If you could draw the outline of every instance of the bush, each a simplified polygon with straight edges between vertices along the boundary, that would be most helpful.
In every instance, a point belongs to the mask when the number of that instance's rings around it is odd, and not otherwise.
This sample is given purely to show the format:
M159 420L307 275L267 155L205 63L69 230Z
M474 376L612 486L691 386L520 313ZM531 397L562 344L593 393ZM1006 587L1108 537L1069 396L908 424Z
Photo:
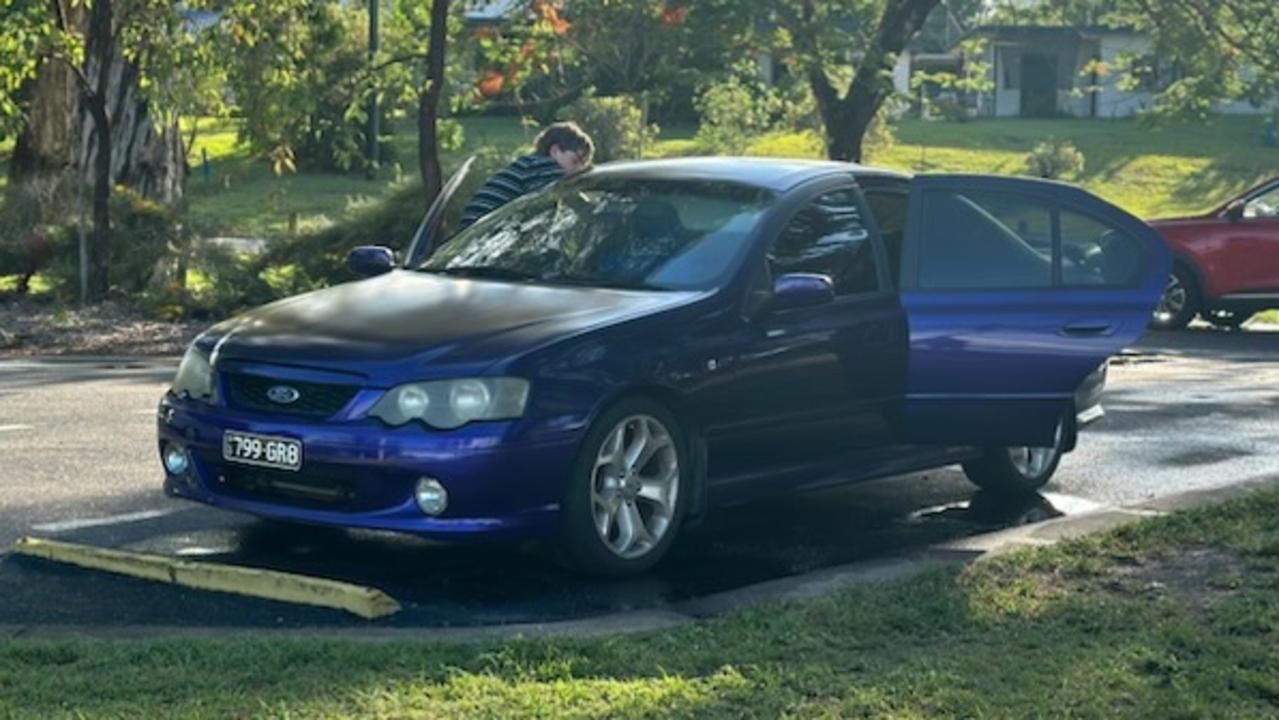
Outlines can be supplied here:
M1085 162L1083 154L1068 141L1051 138L1038 143L1027 157L1026 168L1031 175L1042 178L1056 179L1076 176L1083 171Z
M560 119L576 121L592 138L596 147L595 162L607 162L615 160L640 158L646 148L651 147L659 132L658 126L652 124L644 126L642 109L632 98L624 96L598 97L587 95L559 112Z
M351 248L362 245L382 245L391 248L402 259L427 209L420 180L396 187L386 198L367 203L348 213L340 222L290 238L277 240L260 260L259 272L269 273L281 268L291 268L286 277L277 277L277 291L285 295L319 286L356 279L346 268L345 259ZM492 148L484 148L475 153L476 162L446 213L445 228L456 227L463 205L485 180L513 158Z
M73 174L38 177L7 187L0 202L0 277L16 276L13 291L17 294L27 294L32 278L56 263L65 262L68 254L75 255L73 227L68 227L66 219L75 217L74 194L76 184Z
M695 104L700 117L700 124L697 135L698 143L705 151L726 154L739 154L745 151L754 137L774 129L780 105L776 97L765 88L748 85L735 76L724 81L711 85L700 95Z

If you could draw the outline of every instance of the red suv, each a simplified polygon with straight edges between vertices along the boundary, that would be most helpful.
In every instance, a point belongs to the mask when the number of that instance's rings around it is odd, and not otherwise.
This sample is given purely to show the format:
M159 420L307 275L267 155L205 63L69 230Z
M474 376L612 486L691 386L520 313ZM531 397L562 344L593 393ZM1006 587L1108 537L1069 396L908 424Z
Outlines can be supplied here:
M1174 269L1152 320L1152 327L1163 329L1183 328L1197 313L1206 320L1220 326L1237 327L1258 311L1279 307L1279 177L1243 193L1204 215L1151 221L1151 225L1168 241L1175 255Z

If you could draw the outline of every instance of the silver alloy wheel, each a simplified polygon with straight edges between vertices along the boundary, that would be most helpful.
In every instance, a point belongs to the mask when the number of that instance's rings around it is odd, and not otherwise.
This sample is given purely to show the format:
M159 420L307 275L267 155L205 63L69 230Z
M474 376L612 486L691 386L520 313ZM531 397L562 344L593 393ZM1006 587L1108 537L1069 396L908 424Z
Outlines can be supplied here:
M1188 290L1178 277L1176 273L1172 273L1167 283L1154 312L1155 319L1162 324L1167 324L1183 312L1188 301Z
M1012 466L1025 478L1037 478L1051 465L1062 443L1063 429L1063 423L1059 422L1056 427L1052 446L1046 447L1013 447L1007 448Z
M610 551L621 558L632 559L641 557L658 545L670 527L675 512L680 482L680 471L676 446L671 434L660 421L649 415L634 415L621 420L607 435L597 455L591 478L591 509L596 531Z

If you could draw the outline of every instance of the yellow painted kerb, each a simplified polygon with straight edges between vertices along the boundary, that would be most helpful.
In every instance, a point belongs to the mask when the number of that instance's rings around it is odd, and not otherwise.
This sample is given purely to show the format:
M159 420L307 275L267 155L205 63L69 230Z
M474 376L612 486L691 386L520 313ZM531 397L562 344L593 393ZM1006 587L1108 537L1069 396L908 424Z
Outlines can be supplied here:
M15 542L12 549L17 554L192 588L217 591L286 602L345 610L366 619L374 619L394 614L400 610L399 603L379 589L325 579L276 571L189 560L82 545L38 538L25 537Z

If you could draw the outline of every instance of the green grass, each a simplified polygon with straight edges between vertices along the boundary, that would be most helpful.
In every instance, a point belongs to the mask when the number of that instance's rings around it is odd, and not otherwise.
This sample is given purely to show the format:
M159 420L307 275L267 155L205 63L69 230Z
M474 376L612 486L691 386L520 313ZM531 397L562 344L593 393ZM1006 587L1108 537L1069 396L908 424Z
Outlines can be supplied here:
M288 172L276 175L266 161L252 156L246 147L237 142L235 121L203 119L191 151L192 170L187 187L192 220L207 233L254 237L278 236L287 233L294 215L300 229L334 222L360 204L383 198L392 191L398 178L417 175L415 127L407 123L395 128L391 145L399 168L387 167L371 180L361 173ZM478 147L493 146L511 152L532 141L532 132L521 127L515 118L468 118L464 123L465 147L442 156L446 171ZM203 164L206 151L209 162L207 173ZM190 133L189 123L183 130Z
M762 607L672 631L584 640L517 640L476 644L401 642L390 644L316 640L8 641L0 644L0 716L19 718L96 717L709 717L1080 717L1219 718L1275 717L1279 708L1279 491L1273 489L1223 506L1163 518L1051 548L1024 551L958 571L936 568L911 579L781 606Z
M1070 141L1085 155L1085 170L1072 181L1145 219L1210 209L1233 195L1279 173L1279 149L1262 147L1258 140L1262 117L1221 117L1204 124L1177 124L1149 127L1134 120L1111 121L1002 119L954 123L904 119L896 126L896 143L888 149L868 154L866 163L912 172L962 172L1024 174L1025 157L1038 142L1053 137ZM756 140L746 154L821 158L822 146L814 133L777 133Z

